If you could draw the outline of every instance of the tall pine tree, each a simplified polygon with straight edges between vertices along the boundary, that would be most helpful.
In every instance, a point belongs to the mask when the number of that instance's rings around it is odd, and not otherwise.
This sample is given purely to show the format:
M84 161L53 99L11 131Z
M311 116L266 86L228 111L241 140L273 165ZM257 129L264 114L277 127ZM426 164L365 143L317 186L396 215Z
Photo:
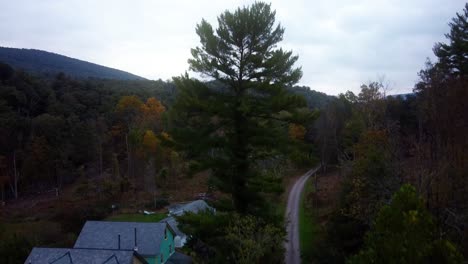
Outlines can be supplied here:
M468 72L468 33L468 3L466 3L462 13L457 13L456 15L449 24L450 28L450 33L444 35L450 41L447 43L437 43L434 47L434 52L439 60L439 66L442 66L451 73L461 76L466 76Z
M219 186L222 190L232 195L233 203L236 210L242 213L253 212L253 208L258 208L262 187L258 188L258 162L273 157L277 157L288 148L288 137L287 130L290 123L301 124L314 116L307 110L305 100L301 97L290 94L285 90L286 86L295 84L302 77L301 69L293 67L298 58L290 51L286 51L276 46L283 39L284 28L275 23L275 13L268 4L257 2L250 6L239 8L234 12L226 11L218 17L218 26L216 30L205 20L196 26L196 31L200 38L201 45L191 50L193 58L189 59L190 69L210 78L212 82L203 82L189 78L188 74L174 79L180 93L174 107L176 114L175 125L180 128L173 132L174 138L188 153L190 158L194 159L193 167L199 170L210 169L218 180Z

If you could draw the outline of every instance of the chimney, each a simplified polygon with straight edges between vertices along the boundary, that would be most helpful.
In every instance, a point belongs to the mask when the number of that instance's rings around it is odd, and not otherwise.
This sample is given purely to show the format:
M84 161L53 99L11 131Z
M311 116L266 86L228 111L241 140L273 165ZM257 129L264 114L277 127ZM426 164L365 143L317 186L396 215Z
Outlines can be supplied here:
M135 226L134 231L134 251L138 251L137 238L137 230Z

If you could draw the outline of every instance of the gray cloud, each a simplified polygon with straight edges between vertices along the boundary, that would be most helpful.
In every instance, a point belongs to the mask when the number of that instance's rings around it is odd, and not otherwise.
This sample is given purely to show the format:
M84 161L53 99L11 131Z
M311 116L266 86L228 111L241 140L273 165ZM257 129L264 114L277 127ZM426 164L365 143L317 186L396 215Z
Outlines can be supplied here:
M443 34L449 30L448 23L453 16L463 8L465 0L395 0L391 1L371 0L345 0L341 1L321 0L312 1L302 0L272 0L272 7L277 10L277 19L286 29L282 46L293 51L300 56L299 65L303 68L304 76L300 83L330 94L336 94L349 90L357 91L361 84L385 75L395 93L409 92L417 79L417 72L423 67L426 57L432 57L432 47L435 42L444 40ZM41 1L27 0L0 0L0 46L42 49L128 71L153 79L167 79L181 74L188 70L187 60L190 55L190 48L198 46L198 39L195 33L195 25L203 18L216 25L216 15L227 9L231 9L254 2L249 0L201 1L182 0L172 1L143 0L137 1L45 0Z

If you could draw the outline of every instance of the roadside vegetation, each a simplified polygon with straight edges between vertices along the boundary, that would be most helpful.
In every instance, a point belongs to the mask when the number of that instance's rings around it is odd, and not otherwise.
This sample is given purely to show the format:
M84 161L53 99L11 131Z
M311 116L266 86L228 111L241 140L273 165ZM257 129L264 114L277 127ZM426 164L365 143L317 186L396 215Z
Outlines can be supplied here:
M313 183L315 178L309 178L304 187L303 192L301 196L299 212L299 230L300 242L301 258L305 260L310 259L311 249L314 249L314 245L319 236L320 228L319 223L317 217L317 208L315 207L311 198L316 191Z

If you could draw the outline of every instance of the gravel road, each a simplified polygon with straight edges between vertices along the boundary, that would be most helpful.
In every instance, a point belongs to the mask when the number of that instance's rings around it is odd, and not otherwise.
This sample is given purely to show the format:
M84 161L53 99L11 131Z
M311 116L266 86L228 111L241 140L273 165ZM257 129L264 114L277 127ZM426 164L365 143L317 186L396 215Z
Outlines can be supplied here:
M301 261L300 253L299 236L299 212L300 198L305 184L308 178L316 172L320 167L315 168L310 170L298 179L290 190L288 200L286 212L287 232L287 240L285 244L286 251L285 254L285 264L299 264Z

